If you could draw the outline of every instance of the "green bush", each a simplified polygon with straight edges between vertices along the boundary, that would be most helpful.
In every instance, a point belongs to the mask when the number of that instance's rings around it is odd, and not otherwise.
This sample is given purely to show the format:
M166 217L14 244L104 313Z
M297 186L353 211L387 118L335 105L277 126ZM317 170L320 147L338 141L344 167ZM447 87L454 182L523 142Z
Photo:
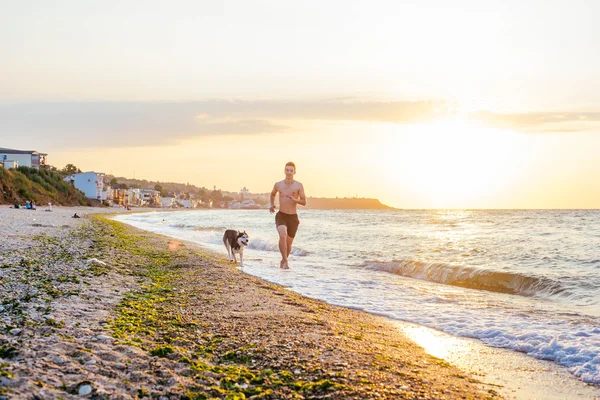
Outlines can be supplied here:
M2 190L0 193L0 203L22 203L26 200L31 200L43 204L50 201L55 204L70 205L91 205L82 192L74 188L70 183L63 181L63 177L60 173L46 169L39 169L21 166L16 169L6 170L0 167L0 187Z

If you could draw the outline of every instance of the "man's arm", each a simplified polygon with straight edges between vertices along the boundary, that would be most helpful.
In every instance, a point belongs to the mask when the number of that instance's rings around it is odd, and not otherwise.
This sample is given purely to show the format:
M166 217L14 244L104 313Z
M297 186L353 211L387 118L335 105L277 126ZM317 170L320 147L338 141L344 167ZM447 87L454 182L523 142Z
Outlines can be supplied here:
M298 202L298 204L303 205L301 206L306 206L306 196L304 190L304 188L302 184L300 184L299 197L300 198Z
M272 191L270 195L270 213L274 213L275 207L275 197L277 193L278 189L277 188L277 183L275 183Z

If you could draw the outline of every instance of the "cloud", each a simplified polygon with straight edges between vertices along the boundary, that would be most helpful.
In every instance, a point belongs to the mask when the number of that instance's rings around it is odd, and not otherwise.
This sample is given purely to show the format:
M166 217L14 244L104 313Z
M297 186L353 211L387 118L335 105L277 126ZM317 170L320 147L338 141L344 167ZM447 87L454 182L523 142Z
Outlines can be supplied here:
M253 101L233 100L215 100L204 102L195 102L196 106L212 117L223 117L232 116L248 118L283 119L296 120L336 120L359 121L371 121L405 123L417 123L440 117L448 114L449 104L441 101L359 101L355 99L344 98L340 99L305 101L290 101L268 100Z
M56 102L42 103L0 104L0 133L2 137L17 138L27 137L29 143L35 140L36 146L60 145L72 148L137 146L142 143L148 146L169 144L186 139L214 135L284 134L294 130L293 120L363 121L411 124L455 116L458 112L455 104L439 101L365 101L349 98L338 99L294 101L278 100L211 100L176 102ZM589 129L590 125L600 123L600 113L552 112L518 113L497 113L489 111L478 111L468 114L469 118L491 126L527 132L563 132Z
M588 130L592 127L597 126L600 121L600 112L541 112L519 113L496 113L488 111L478 111L469 114L469 119L480 121L488 125L504 129L508 129L534 133L543 132L575 132Z
M161 145L188 138L216 135L236 135L289 132L290 127L255 118L212 117L190 103L107 103L43 103L8 105L0 105L0 132L7 136L31 138L42 144L59 144L74 147L86 147L97 146L106 147L146 145Z
M0 105L0 132L13 137L25 135L40 144L56 144L80 147L102 146L106 147L138 145L142 142L146 145L160 145L183 139L213 135L276 134L292 131L292 127L275 121L296 120L334 120L383 121L403 123L414 123L431 119L448 111L444 103L427 101L405 102L380 102L352 101L345 98L319 101L287 101L265 100L252 101L234 100L211 100L180 102L67 102L8 104Z

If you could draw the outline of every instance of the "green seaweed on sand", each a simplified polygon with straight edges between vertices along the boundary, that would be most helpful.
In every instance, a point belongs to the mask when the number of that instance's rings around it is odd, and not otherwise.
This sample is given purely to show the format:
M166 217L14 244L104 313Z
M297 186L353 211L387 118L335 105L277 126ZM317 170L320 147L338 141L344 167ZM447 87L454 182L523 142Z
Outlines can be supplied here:
M299 393L289 398L301 398L300 393L330 392L341 389L344 385L326 380L304 381L284 370L277 373L271 370L253 367L251 359L261 353L253 344L231 348L225 337L214 335L198 335L196 331L203 321L180 312L191 300L192 292L183 290L178 285L185 281L180 264L182 257L180 250L172 251L160 248L121 224L96 215L92 220L94 234L94 253L113 251L113 257L130 260L127 267L139 282L139 289L127 293L117 307L116 315L108 321L108 326L117 343L136 346L149 351L151 355L169 358L189 367L190 372L203 385L184 388L188 399L218 397L233 399L244 399L251 396L258 398L275 397L283 390ZM194 253L210 262L229 266L225 262L202 252ZM220 293L219 285L214 285L215 293ZM214 383L207 386L208 381Z
M150 354L161 358L186 379L178 383L179 398L190 399L223 398L227 399L294 398L359 398L394 395L400 398L427 397L430 385L423 376L427 369L416 372L408 370L412 361L389 357L387 353L376 350L376 346L405 350L394 343L378 343L373 340L374 325L342 318L343 312L325 304L286 292L271 284L257 284L256 290L266 290L282 299L282 303L303 311L312 311L308 320L299 322L322 330L325 339L356 350L368 346L370 350L360 371L345 363L335 366L317 361L329 351L317 344L313 358L284 361L302 342L288 341L286 345L270 345L265 341L249 341L249 337L239 337L229 323L220 317L213 318L215 312L231 312L231 302L242 290L235 271L229 263L215 255L187 246L169 250L167 238L139 231L103 216L92 217L88 230L93 232L90 256L107 255L103 259L118 273L137 283L137 288L129 291L123 296L107 326L117 345L137 346ZM412 391L400 390L389 384L383 386L378 378L384 375L394 382L406 382ZM448 366L441 360L433 363L437 368ZM262 304L252 300L252 309L260 308ZM266 314L264 321L272 324L272 317ZM217 273L217 279L207 271ZM492 398L496 393L485 393Z

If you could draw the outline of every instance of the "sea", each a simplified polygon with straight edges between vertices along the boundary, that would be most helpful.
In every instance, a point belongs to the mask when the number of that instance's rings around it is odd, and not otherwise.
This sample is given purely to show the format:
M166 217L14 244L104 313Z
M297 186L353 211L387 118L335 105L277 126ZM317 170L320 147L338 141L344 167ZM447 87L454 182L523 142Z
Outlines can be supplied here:
M177 212L156 212L118 215L115 219L143 229L191 242L226 255L222 240L224 229L245 230L251 238L244 259L244 272L284 286L303 295L333 304L427 327L460 337L474 338L489 346L512 350L539 359L553 361L586 383L600 384L600 210L304 210L299 211L300 225L289 262L290 270L279 269L278 239L273 216L266 210L200 210Z

